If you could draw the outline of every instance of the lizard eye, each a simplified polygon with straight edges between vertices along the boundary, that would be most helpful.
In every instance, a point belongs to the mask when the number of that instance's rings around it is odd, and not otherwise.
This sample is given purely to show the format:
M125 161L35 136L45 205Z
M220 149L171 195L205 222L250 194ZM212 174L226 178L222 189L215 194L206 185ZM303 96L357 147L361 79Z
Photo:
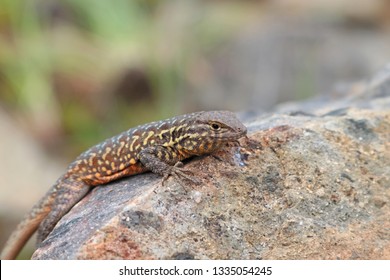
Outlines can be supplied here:
M214 130L218 130L222 127L217 123L212 123L211 126L212 129Z

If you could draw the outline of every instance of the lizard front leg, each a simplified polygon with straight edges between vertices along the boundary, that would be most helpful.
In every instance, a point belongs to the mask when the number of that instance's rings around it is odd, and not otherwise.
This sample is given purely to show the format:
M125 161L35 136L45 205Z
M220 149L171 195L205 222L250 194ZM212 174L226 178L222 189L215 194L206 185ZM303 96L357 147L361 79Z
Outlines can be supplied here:
M59 220L79 201L89 192L90 186L78 178L68 177L59 182L55 187L56 188L55 192L56 192L54 203L52 203L50 211L46 217L38 227L37 246L38 246L45 240L48 235L53 229Z
M179 159L177 155L179 154L173 150L173 149L161 146L152 146L142 150L139 154L138 158L143 165L149 170L159 175L163 176L163 184L169 176L173 176L180 180L185 179L199 185L200 181L198 179L194 178L193 174L190 170L183 168L183 163Z

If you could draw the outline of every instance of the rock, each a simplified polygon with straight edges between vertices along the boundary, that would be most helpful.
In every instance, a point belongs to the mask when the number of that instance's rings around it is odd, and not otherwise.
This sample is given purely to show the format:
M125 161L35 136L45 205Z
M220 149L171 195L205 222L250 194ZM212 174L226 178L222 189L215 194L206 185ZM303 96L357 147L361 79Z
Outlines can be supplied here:
M390 259L390 65L369 82L352 87L342 97L335 100L319 100L282 106L277 111L267 115L243 114L249 133L249 139L242 139L240 147L228 147L214 157L210 156L190 160L186 164L201 180L203 184L182 186L170 178L165 186L161 186L161 178L151 173L130 177L96 188L64 217L34 254L32 259Z

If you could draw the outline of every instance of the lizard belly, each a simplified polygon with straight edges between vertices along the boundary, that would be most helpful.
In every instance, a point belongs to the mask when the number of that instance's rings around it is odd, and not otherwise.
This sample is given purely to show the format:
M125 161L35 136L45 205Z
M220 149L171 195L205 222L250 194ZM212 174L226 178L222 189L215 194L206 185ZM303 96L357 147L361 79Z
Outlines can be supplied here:
M83 181L88 184L88 185L93 186L104 184L123 177L139 174L148 171L148 169L139 162L135 162L137 163L130 165L127 167L121 170L115 171L115 173L109 174L111 172L105 172L105 174L97 172L95 174L91 174L84 177L82 180Z

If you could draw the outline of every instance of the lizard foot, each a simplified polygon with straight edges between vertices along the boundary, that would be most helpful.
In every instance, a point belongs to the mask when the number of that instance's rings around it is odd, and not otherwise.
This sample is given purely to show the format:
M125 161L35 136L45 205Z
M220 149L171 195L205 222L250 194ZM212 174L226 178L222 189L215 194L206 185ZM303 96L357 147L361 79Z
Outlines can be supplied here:
M173 166L172 166L169 172L165 175L164 175L162 183L164 185L169 176L172 176L180 182L182 182L185 180L190 182L194 184L200 184L201 182L200 180L196 178L191 170L184 168L183 169L183 164L182 162L178 162Z

